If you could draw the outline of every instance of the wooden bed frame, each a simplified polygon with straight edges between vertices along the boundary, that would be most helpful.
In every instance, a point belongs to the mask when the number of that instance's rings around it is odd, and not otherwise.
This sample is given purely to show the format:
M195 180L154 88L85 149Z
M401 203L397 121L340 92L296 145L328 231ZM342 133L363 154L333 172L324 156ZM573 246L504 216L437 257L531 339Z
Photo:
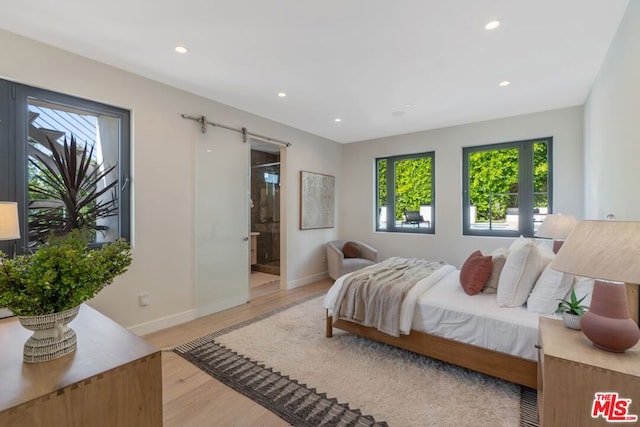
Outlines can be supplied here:
M326 337L332 337L334 327L354 334L398 347L410 351L460 366L512 382L533 388L537 388L537 362L527 359L463 343L449 339L412 330L409 335L402 335L395 337L381 332L374 328L339 319L335 324L327 309L326 318Z

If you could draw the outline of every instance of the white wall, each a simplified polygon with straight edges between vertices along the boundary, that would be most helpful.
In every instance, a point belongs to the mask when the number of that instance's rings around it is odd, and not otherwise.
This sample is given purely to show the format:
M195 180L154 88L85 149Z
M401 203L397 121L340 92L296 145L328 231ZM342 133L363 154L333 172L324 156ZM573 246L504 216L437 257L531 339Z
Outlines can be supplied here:
M380 257L399 256L438 259L460 266L473 250L490 251L501 246L508 246L513 239L469 236L462 236L462 147L553 136L553 155L554 211L582 216L583 198L582 194L583 120L582 106L563 109L463 125L349 144L343 147L343 169L341 185L341 206L340 237L344 239L360 239L380 249ZM374 158L383 156L422 152L435 150L436 235L426 235L375 232L374 221L375 192L374 181Z
M585 217L593 219L605 219L608 214L612 213L620 220L640 220L640 182L637 171L640 160L640 1L630 1L625 15L611 44L585 105Z
M156 82L4 31L0 31L0 77L125 108L132 110L133 188L134 261L128 272L96 297L90 304L123 325L142 333L190 319L194 314L194 134L198 128L197 123L180 118L180 114L205 115L211 120L237 127L247 126L252 132L292 142L293 146L286 152L286 166L287 222L286 233L288 286L298 286L326 276L326 266L323 260L324 242L336 238L337 228L323 230L303 231L298 230L299 170L307 170L334 175L340 180L340 145L336 143ZM150 293L151 304L144 308L138 307L138 295L143 292ZM244 221L229 214L229 221Z

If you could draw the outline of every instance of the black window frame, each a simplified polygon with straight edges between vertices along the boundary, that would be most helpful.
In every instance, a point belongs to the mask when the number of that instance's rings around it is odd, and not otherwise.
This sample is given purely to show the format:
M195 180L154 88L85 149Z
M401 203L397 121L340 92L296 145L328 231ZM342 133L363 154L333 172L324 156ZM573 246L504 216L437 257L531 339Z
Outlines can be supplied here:
M548 214L553 213L553 136L539 138L467 147L463 147L463 181L462 214L463 235L502 237L516 237L521 236L534 237L534 189L533 164L534 144L544 142L547 146L547 163L548 167L547 180ZM469 169L469 154L477 152L505 149L518 148L518 173L519 177L518 196L519 200L518 207L518 230L475 229L471 228L470 220Z
M425 234L435 234L436 230L436 219L435 210L436 206L435 181L435 151L423 152L399 155L378 157L374 160L375 180L375 228L376 232L406 233ZM395 220L395 162L400 161L421 158L431 158L431 218L424 218L431 223L429 227L396 227ZM379 184L378 173L378 163L382 160L387 160L386 181L387 190L386 199L386 211L387 215L386 222L386 228L380 228L380 211L378 207Z
M28 252L29 242L27 205L28 207L28 157L27 152L29 119L28 108L29 97L43 101L105 115L116 117L120 120L120 145L118 151L118 205L119 237L131 241L131 111L99 102L36 87L0 79L0 200L13 201L18 202L21 239L11 242L0 242L0 250L6 253L11 252L18 254Z

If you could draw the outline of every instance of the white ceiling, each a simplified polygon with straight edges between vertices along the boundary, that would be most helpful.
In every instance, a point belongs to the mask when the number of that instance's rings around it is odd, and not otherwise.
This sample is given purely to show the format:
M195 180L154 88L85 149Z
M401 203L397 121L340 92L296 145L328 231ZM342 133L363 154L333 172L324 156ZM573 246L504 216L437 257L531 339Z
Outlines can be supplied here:
M78 0L32 0L4 2L0 15L0 28L5 29L327 138L344 143L581 104L585 101L629 0L189 0L112 0L105 2ZM484 30L485 23L498 17L503 25L491 32ZM178 43L187 46L189 53L181 56L173 51ZM498 87L502 80L512 81L510 86ZM289 95L283 99L276 96L281 90Z

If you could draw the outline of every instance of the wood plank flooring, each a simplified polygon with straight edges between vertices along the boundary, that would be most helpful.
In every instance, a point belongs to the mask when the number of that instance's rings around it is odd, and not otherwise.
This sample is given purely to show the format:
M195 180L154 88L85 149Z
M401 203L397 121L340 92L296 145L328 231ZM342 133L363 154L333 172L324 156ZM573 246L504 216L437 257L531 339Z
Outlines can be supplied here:
M162 354L163 388L163 418L165 427L238 426L287 426L287 423L258 404L222 384L172 352L164 350ZM308 285L290 290L280 290L255 298L249 303L150 334L143 338L159 348L170 348L190 341L213 331L250 319L311 295L326 292L333 282L329 278Z

